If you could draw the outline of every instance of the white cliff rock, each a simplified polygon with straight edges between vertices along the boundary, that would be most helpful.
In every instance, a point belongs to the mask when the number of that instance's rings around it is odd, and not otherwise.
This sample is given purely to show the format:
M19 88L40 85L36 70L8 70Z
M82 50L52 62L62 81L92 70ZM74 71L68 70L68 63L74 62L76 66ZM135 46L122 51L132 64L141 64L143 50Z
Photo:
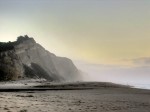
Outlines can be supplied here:
M5 43L0 43L0 78L1 76L0 80L16 80L19 78L23 78L27 77L32 78L44 78L51 81L73 81L80 80L80 74L78 70L70 59L61 57L57 57L57 56L44 49L40 44L36 43L34 39L27 36L20 36L17 41L13 42ZM12 67L14 69L10 72L12 73L7 73L7 69ZM9 76L10 78L2 78L6 76L7 77ZM5 68L6 69L1 69L1 68Z

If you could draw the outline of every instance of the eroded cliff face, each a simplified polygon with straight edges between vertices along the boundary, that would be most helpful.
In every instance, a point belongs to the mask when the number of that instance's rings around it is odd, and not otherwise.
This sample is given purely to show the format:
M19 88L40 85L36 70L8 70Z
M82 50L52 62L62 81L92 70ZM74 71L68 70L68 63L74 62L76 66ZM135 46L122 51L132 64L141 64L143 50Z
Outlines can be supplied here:
M25 77L32 78L44 78L51 81L73 81L80 80L80 74L78 70L70 59L61 57L57 57L57 56L44 49L40 44L36 43L34 39L27 36L24 37L20 36L17 41L14 42L4 43L0 45L4 47L1 47L0 50L0 80L17 80L20 78L27 78ZM9 49L7 51L7 45Z
M1 52L0 55L0 80L15 80L19 78L23 77L23 71L24 73L23 69L22 64L18 58L18 56L16 55L14 50L8 50L10 51Z

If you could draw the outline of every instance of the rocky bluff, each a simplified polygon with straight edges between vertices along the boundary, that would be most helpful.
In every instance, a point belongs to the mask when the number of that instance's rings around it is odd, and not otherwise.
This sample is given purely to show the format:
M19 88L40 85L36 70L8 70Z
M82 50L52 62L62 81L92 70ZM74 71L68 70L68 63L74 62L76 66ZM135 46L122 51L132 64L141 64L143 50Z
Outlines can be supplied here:
M13 42L9 42L5 43L4 42L0 42L0 79L1 81L12 80L17 80L27 78L43 78L50 81L73 81L80 80L80 73L71 60L67 58L63 57L58 57L55 55L46 50L32 38L31 38L26 35L24 36L22 36L18 37L17 41Z

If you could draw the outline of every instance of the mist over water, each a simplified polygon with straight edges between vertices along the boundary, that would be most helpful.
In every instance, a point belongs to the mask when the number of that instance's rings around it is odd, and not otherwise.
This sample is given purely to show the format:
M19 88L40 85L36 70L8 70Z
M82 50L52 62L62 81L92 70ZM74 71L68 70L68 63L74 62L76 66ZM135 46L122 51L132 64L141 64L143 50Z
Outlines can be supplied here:
M92 64L80 61L76 61L75 64L78 68L79 69L83 72L83 80L86 81L90 81L107 82L111 82L126 85L130 85L136 88L150 89L150 75L149 77L150 71L149 66L130 67L123 67L110 65Z

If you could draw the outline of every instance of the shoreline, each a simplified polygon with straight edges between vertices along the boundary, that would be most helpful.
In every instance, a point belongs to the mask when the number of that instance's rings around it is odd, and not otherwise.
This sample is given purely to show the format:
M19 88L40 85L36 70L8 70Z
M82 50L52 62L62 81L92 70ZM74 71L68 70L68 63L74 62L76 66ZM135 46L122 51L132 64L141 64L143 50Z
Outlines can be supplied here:
M98 82L100 83L94 82L88 82L64 83L53 83L49 82L32 84L34 83L32 81L31 87L29 83L27 84L23 84L20 86L24 85L23 88L16 87L16 88L8 86L10 88L0 88L0 112L63 112L61 111L68 112L149 112L150 108L150 90L138 89L132 88L128 86L126 86L110 83Z
M13 91L11 92L24 91L36 91L40 90L38 91L55 90L78 90L93 89L110 88L126 88L135 89L146 90L150 90L150 89L146 88L138 87L129 85L112 83L113 82L97 82L91 81L93 82L88 81L72 82L51 82L41 79L43 80L39 79L33 79L29 80L31 79L27 80L12 81L8 81L0 82L0 92L9 92Z

